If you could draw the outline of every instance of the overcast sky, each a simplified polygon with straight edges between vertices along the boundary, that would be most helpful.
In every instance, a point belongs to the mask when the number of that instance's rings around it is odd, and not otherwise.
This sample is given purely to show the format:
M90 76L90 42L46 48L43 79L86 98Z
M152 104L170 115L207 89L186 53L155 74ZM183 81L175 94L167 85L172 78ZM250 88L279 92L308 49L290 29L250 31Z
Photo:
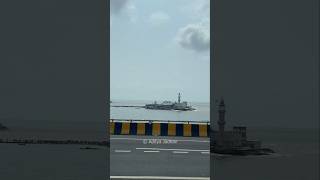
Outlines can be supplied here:
M111 75L110 79L111 83L111 100L115 99L128 100L175 100L178 92L181 92L183 100L190 101L194 101L209 102L210 86L210 74L209 70L210 58L209 54L210 42L210 31L209 27L210 15L209 0L131 0L111 0L111 39L110 43L111 49L110 61Z

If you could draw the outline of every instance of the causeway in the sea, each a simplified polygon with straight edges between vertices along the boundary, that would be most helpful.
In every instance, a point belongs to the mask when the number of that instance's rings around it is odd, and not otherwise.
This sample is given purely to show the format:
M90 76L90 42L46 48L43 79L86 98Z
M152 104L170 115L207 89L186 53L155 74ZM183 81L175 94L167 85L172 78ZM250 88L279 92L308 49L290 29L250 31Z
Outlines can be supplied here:
M197 110L191 111L186 111L164 110L154 110L136 107L111 107L114 106L130 105L133 106L143 106L147 104L153 103L153 101L129 101L117 100L113 100L111 104L110 115L111 119L132 119L155 120L161 120L168 121L166 120L183 121L205 121L209 122L210 108L210 102L188 102ZM160 103L162 102L157 102Z

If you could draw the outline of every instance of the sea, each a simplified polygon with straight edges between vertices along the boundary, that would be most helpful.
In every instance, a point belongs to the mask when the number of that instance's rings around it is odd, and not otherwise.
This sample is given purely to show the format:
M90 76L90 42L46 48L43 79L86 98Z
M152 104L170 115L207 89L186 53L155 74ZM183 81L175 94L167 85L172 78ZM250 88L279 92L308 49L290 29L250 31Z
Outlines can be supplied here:
M152 101L127 101L115 100L111 102L110 115L110 119L137 120L148 120L171 121L185 121L206 122L210 122L210 102L189 102L189 104L197 110L191 111L177 111L171 110L173 111L163 110L154 110L137 107L112 107L115 106L143 106L146 104L150 104L155 103Z
M248 126L248 139L261 140L263 146L275 150L275 154L262 156L235 156L212 154L208 160L212 162L210 168L214 180L319 180L319 128L295 128L258 127ZM71 180L106 179L108 166L108 149L103 147L96 150L81 150L82 145L32 145L0 144L0 180L18 180L22 179L43 180ZM65 139L80 139L99 140L104 138L105 129L105 122L101 122L89 120L85 122L77 122L76 120L64 121L45 120L41 121L32 120L24 121L17 119L1 119L0 123L9 127L11 130L7 132L0 132L0 138L32 138ZM110 119L141 120L180 121L209 121L210 108L209 103L193 102L189 103L197 109L194 111L179 111L147 110L142 108L130 107L110 107ZM154 102L146 101L118 101L114 100L111 104L116 106L127 105L138 106Z
M263 147L267 147L272 149L276 152L272 155L254 156L233 156L213 155L211 158L211 171L213 174L214 180L319 180L319 129L280 128L256 127L248 128L247 133L248 139L260 140Z

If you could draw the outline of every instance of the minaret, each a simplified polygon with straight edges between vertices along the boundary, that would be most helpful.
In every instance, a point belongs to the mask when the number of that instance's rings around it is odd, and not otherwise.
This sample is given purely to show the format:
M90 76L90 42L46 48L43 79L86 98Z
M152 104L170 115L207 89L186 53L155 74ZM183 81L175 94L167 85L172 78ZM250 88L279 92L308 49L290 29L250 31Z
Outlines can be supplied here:
M225 111L225 106L223 98L222 98L219 105L219 111L218 109L219 113L219 118L218 122L219 128L219 132L222 133L224 132L224 127L226 122L225 121L225 115L226 109Z
M178 103L182 102L181 101L181 95L182 94L178 93Z

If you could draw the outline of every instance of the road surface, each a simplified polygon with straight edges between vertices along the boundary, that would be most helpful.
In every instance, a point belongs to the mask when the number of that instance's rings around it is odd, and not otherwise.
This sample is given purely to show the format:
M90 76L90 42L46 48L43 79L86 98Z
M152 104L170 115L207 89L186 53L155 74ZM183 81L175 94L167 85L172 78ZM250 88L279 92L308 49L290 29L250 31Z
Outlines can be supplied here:
M118 135L116 136L111 136L110 139L111 144L110 149L110 167L111 179L188 179L209 179L210 171L209 138L189 137L163 137L141 136L124 136Z

